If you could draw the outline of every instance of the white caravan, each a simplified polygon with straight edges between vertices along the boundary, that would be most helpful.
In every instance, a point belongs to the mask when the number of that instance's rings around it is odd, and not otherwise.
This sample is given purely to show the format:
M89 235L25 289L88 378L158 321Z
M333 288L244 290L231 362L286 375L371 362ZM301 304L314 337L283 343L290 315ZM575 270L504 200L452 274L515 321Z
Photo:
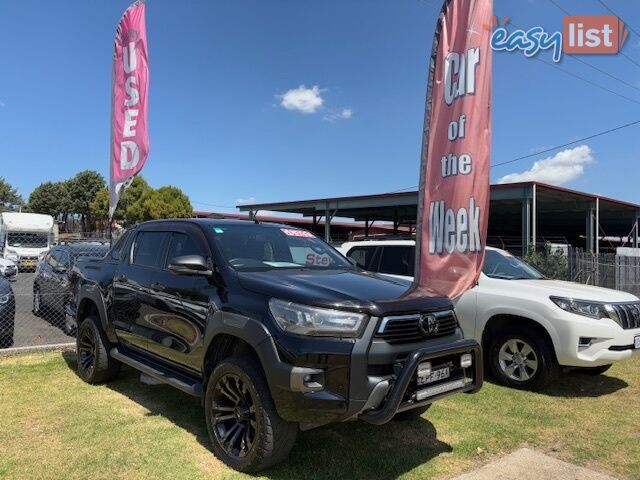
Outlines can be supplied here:
M53 230L54 220L52 216L48 215L32 213L4 212L0 214L0 256L15 263L19 269L34 269L40 255L48 251L53 242Z

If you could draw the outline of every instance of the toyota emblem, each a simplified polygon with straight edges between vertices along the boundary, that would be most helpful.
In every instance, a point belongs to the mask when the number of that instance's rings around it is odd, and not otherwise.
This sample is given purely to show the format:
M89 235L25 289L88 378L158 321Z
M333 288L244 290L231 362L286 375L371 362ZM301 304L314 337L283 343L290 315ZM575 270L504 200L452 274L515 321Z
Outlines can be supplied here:
M439 329L439 323L435 316L430 314L421 315L418 325L421 334L425 337L433 336L437 334Z

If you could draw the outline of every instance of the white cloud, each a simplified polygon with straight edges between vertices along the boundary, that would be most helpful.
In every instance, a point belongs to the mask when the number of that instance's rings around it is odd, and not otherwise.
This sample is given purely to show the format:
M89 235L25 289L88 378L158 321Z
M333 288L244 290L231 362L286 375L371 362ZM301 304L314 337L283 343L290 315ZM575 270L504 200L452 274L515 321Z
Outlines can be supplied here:
M338 112L334 111L330 112L323 116L323 120L331 122L334 122L338 120L345 120L350 118L353 116L353 112L351 108L344 108Z
M280 105L284 108L288 110L296 111L307 114L315 113L319 109L322 107L324 101L321 95L322 91L316 84L310 88L305 87L305 85L301 85L295 89L291 89L281 95L276 95L280 100Z
M246 198L239 198L236 200L236 204L251 204L255 202L256 201L255 197L250 197Z
M537 181L550 184L561 185L571 181L575 179L584 173L584 166L594 162L591 149L586 145L582 145L571 149L564 150L551 157L536 161L529 170L519 173L514 173L503 176L498 181L498 183L508 183L530 181Z

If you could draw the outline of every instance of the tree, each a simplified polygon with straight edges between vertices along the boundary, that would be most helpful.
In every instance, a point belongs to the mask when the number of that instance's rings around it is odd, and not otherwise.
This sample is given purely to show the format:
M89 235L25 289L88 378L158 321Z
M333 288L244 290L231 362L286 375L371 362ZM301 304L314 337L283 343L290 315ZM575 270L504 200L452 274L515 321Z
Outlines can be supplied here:
M165 186L155 190L149 190L142 198L142 203L144 220L171 218L188 218L193 216L193 211L189 199L179 188L172 186Z
M91 204L99 191L105 188L105 181L102 175L95 171L90 170L86 170L79 173L67 182L71 201L71 212L81 215L85 232L91 230L92 221L91 208Z
M554 251L550 243L546 243L543 250L536 250L532 248L523 259L535 268L548 278L566 280L568 279L568 259L560 248Z
M44 182L33 190L29 197L28 207L32 212L47 214L56 217L65 213L69 210L70 197L67 188L66 182Z
M12 186L2 177L0 177L0 210L15 210L24 205L24 202L21 196L18 194L17 189Z

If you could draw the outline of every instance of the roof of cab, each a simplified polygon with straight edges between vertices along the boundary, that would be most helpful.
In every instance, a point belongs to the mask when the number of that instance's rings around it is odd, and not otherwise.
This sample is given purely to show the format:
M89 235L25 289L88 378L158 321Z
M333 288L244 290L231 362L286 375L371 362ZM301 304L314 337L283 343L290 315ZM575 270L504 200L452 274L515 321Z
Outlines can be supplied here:
M147 225L154 225L166 223L187 223L200 225L206 227L255 224L268 228L278 228L299 229L299 228L283 224L273 223L256 223L250 220L242 219L222 219L200 218L185 218L183 219L167 219L146 221L138 225L138 227L143 227Z

